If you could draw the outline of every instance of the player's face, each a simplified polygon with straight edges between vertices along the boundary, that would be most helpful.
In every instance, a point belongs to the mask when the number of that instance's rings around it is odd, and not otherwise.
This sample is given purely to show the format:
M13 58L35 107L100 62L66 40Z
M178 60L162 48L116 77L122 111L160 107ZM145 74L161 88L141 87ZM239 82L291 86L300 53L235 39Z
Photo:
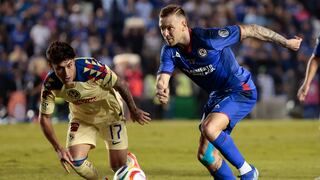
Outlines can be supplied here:
M74 58L73 59L63 61L59 64L53 64L52 67L55 72L55 73L61 81L62 83L67 84L73 82L76 76L76 70Z
M174 46L180 43L184 34L183 32L186 30L188 30L186 23L186 19L182 17L174 15L172 15L162 18L159 19L159 25L161 32L162 36L169 46Z

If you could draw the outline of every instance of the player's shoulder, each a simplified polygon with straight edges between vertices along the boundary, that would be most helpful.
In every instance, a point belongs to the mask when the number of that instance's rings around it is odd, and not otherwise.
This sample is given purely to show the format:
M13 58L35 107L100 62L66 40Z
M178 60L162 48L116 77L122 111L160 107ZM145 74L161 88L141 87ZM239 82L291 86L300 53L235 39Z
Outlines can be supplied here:
M54 72L55 71L50 71L47 75L45 79L44 80L43 85L45 89L50 90L60 90L62 88L63 84Z
M162 51L169 51L175 47L172 47L170 46L166 44L162 46Z
M161 51L161 55L168 55L172 54L173 50L174 50L177 48L175 47L170 46L166 44L164 46L163 44Z
M241 28L237 25L230 25L232 26L218 27L208 28L204 28L196 27L192 29L193 34L200 37L205 38L217 39L224 38L228 37L231 33L237 30L239 31L240 29Z
M92 57L77 57L76 59L75 57L75 62L77 67L80 66L95 65L101 65L102 63L98 61L98 60ZM89 66L92 67L94 66Z
M75 60L77 71L76 81L84 82L94 78L95 80L103 78L109 73L109 68L104 64L92 57L78 57L80 58L76 58Z

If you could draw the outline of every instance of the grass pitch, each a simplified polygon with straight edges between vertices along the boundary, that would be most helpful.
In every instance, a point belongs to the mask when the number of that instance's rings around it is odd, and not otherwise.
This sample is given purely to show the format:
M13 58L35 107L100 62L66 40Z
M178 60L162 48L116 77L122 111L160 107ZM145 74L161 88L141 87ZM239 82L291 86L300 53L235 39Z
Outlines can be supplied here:
M254 164L260 171L260 180L291 180L300 179L305 180L310 179L312 180L320 176L320 121L253 121L247 120L238 124L232 134L235 142L245 157L247 161ZM154 121L150 124L142 127L137 124L128 123L129 143L129 148L138 158L140 164L147 175L149 180L206 180L211 179L207 171L197 160L196 156L199 137L198 125L198 121L180 121ZM19 124L15 125L6 125L0 126L0 180L13 180L17 179L32 180L38 179L40 180L81 179L73 172L70 174L66 174L60 164L54 151L43 135L40 128L39 124ZM102 176L107 175L108 179L112 179L112 173L109 169L106 150L104 148L104 143L99 139L97 148L90 153L89 158L97 168ZM67 125L66 122L54 125L58 138L63 145L64 143ZM238 172L233 168L235 176Z

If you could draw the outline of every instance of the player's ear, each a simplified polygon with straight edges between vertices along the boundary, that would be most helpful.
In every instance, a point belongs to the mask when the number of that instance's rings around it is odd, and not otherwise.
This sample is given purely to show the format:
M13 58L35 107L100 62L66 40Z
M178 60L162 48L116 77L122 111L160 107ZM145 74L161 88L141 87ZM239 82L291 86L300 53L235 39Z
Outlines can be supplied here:
M182 21L182 25L185 27L187 27L187 23L186 19L183 19Z
M181 22L184 29L188 29L188 27L186 19L183 19Z

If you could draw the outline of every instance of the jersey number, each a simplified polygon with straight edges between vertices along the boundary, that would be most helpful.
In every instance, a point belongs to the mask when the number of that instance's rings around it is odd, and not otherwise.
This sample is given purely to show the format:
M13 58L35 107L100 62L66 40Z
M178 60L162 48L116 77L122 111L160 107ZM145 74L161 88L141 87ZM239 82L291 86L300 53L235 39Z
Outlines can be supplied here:
M112 140L119 140L120 138L120 133L122 129L122 126L120 124L116 124L114 125L110 125L109 127Z

